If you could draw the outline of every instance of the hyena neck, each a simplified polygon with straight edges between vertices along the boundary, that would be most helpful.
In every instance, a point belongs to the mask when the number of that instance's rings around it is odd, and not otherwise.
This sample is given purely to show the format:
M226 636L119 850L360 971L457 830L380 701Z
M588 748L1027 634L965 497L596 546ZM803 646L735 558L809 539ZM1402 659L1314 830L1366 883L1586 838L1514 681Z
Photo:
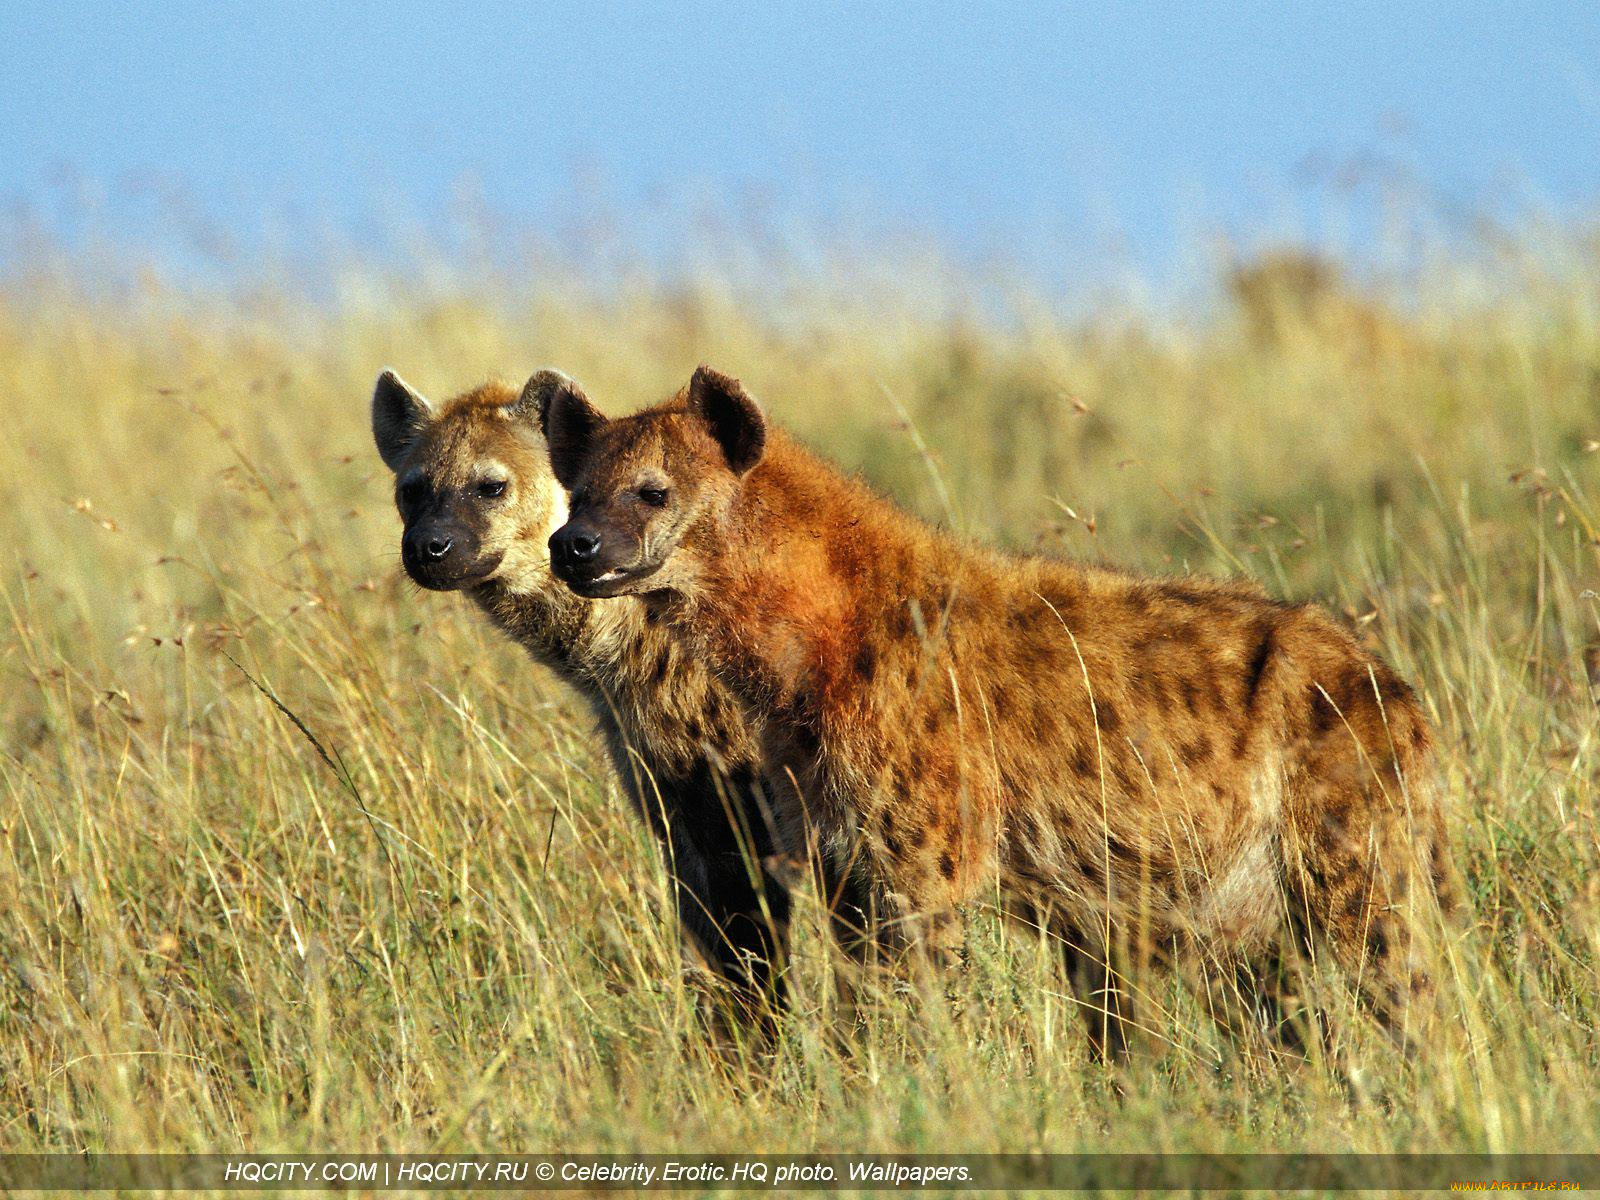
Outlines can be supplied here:
M594 602L578 597L552 578L541 587L529 591L513 590L497 580L472 589L471 597L502 632L525 649L532 657L587 693L597 686L610 689L623 667L623 650L629 641L625 635L630 621L642 621L642 614L626 598Z
M904 573L917 571L919 536L895 538L911 524L908 518L863 486L781 436L774 439L762 464L745 479L724 523L702 541L702 576L682 614L696 644L736 689L781 708L819 699L847 682L867 631L876 625L883 594L882 577L892 562Z

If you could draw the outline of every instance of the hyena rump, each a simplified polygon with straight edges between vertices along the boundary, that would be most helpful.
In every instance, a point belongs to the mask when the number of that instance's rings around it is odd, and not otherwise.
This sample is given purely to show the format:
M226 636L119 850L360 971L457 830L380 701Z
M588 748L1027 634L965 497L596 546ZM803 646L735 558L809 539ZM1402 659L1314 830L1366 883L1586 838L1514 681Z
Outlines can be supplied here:
M1007 908L1058 936L1095 1019L1098 1047L1121 1048L1135 968L1180 948L1227 967L1258 1013L1278 1002L1281 954L1316 944L1329 948L1386 1027L1404 1040L1409 1009L1432 991L1425 950L1452 879L1441 812L1430 776L1430 728L1410 688L1316 607L1277 603L1250 586L1147 577L971 546L914 519L768 427L761 410L736 380L702 367L672 402L610 421L575 390L557 391L548 414L553 472L571 492L570 521L550 539L555 572L584 597L639 593L696 655L703 655L763 722L770 760L786 762L807 791L836 859L854 873L884 921L927 949L960 934L955 911L997 890Z
M372 402L372 426L379 453L396 475L396 503L403 519L402 560L408 575L425 589L465 591L502 631L578 690L595 716L622 786L665 845L682 926L732 990L733 999L746 1014L765 1013L780 996L779 977L789 918L789 898L783 884L762 866L777 849L780 819L767 802L784 793L760 787L759 745L732 694L631 600L582 600L551 577L546 540L565 520L566 497L550 473L542 425L545 404L564 378L553 372L536 373L522 392L492 382L435 407L387 370L378 379Z

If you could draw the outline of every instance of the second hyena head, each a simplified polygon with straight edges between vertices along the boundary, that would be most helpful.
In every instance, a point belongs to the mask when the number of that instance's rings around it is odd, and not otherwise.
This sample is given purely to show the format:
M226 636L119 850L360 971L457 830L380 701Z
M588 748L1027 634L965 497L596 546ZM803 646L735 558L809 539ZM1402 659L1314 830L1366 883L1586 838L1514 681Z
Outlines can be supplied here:
M379 454L394 473L396 504L404 523L400 554L406 572L419 585L434 590L457 590L497 582L513 591L533 591L551 585L546 544L550 532L566 520L565 495L551 474L542 426L550 396L568 380L557 372L543 370L532 377L522 391L492 382L435 406L389 370L378 378L372 401L372 427Z
M592 598L629 594L690 590L708 554L716 554L724 517L745 475L761 460L766 440L765 417L737 380L701 366L677 400L629 417L610 420L597 411L575 386L556 390L549 403L547 425L552 470L570 495L568 520L548 539L553 572L579 595Z

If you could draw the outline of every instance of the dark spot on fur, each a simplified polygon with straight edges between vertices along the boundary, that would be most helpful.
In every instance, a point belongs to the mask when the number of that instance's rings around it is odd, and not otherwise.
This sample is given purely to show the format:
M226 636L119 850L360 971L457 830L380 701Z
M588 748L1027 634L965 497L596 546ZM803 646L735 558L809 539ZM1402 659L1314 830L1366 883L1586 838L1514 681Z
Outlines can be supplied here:
M797 751L806 758L815 758L820 751L820 738L810 724L804 721L795 721L788 729L790 740Z
M1180 758L1185 765L1192 767L1196 766L1210 758L1212 748L1205 736L1202 734L1193 741L1182 746L1180 750Z
M939 863L939 869L944 878L949 880L954 878L956 870L956 861L953 855L947 851L940 856Z
M1363 672L1363 684L1368 695L1372 695L1375 684L1377 696L1386 707L1409 702L1414 698L1413 690L1393 670L1383 663L1374 663L1370 676Z
M1144 689L1151 701L1158 709L1165 710L1170 707L1171 698L1166 679L1162 675L1152 674L1144 677Z
M1058 629L1063 624L1071 628L1076 617L1078 605L1077 597L1069 593L1058 593L1046 596L1053 613L1049 614L1051 621Z
M855 658L854 666L855 672L863 683L871 683L874 678L877 666L875 653L871 646L865 644L860 647Z
M1189 714L1194 714L1198 711L1199 699L1199 689L1193 680L1186 677L1181 680L1180 687L1184 704Z
M1265 671L1274 648L1274 636L1270 625L1258 631L1259 642L1247 665L1244 682L1244 705L1247 710L1252 709L1255 704Z
M890 793L897 798L907 794L910 775L901 762L895 761L889 766L888 775Z
M914 629L909 609L909 603L898 605L893 609L886 622L887 633L892 640L903 640L911 635Z
M1081 776L1087 776L1097 772L1096 764L1085 746L1080 745L1074 748L1072 764L1074 772Z
M1350 894L1343 903L1343 913L1346 919L1355 922L1363 922L1366 914L1366 901L1364 895L1358 891Z
M1104 734L1114 734L1121 726L1121 720L1117 710L1108 703L1102 700L1096 704L1095 715L1098 726Z
M1430 849L1430 875L1436 892L1443 893L1449 888L1449 864L1440 844L1436 842Z
M1244 720L1240 724L1232 746L1233 755L1237 759L1243 759L1247 757L1252 736L1256 729L1253 723L1248 720Z
M1389 937L1386 923L1379 921L1374 921L1368 931L1367 936L1367 945L1369 952L1375 960L1381 960L1387 955L1389 948Z
M1322 688L1313 683L1310 692L1310 703L1313 732L1324 735L1339 725L1341 721L1339 713Z

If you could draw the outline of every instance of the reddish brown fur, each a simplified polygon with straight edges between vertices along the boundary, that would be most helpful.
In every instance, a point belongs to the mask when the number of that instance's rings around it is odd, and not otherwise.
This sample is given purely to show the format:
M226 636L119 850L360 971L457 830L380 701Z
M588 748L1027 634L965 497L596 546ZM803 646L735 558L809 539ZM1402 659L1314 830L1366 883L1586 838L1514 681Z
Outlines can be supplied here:
M606 532L618 563L637 550L636 576L610 588L640 593L765 723L769 756L788 764L812 797L825 843L865 881L893 924L935 946L955 933L954 912L998 891L1007 908L1061 937L1109 1036L1126 1013L1126 975L1140 962L1186 945L1266 986L1264 967L1313 938L1328 947L1388 1028L1402 1033L1411 1001L1430 990L1424 951L1440 900L1452 906L1444 825L1431 773L1429 725L1410 687L1317 608L1276 603L1253 586L1137 575L975 547L915 520L778 433L766 430L764 458L744 475L730 469L723 449L728 424L762 419L735 381L704 369L676 400L628 419L593 422L551 444L559 477L574 490L573 517ZM642 519L626 499L644 469L669 477L675 499Z

